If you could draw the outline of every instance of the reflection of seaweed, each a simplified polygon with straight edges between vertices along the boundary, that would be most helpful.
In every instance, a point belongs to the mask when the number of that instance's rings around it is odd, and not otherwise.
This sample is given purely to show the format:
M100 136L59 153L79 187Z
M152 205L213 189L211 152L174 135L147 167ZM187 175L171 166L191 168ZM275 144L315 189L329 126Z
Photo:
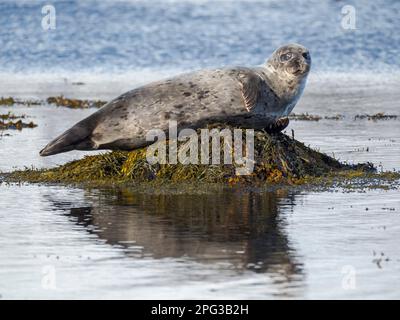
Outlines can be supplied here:
M106 190L99 191L99 203L92 207L71 208L68 216L74 217L75 222L86 227L89 232L93 232L112 245L124 245L127 256L138 257L149 255L155 258L174 257L174 258L185 257L204 263L227 263L238 271L248 269L257 272L268 272L282 276L288 281L297 279L302 276L301 265L294 261L293 253L278 217L278 205L282 196L275 192L254 193L228 189L206 194L149 194L133 192L126 189Z

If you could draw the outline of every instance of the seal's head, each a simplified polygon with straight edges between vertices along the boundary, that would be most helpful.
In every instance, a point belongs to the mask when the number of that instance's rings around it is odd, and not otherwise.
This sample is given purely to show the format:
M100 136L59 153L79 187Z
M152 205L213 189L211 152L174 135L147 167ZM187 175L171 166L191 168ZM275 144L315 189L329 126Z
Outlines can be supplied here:
M266 62L267 67L282 75L283 74L290 78L302 78L307 76L311 66L311 57L308 49L301 45L297 44L288 44L277 49Z

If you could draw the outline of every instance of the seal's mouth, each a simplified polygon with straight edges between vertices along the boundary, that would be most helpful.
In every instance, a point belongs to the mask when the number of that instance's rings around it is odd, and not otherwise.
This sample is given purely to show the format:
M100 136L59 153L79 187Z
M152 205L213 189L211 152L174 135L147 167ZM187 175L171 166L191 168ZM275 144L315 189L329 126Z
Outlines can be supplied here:
M298 76L306 74L309 72L311 65L311 60L310 56L308 52L304 52L301 57L292 62L291 66L289 68L290 71L293 75Z
M310 65L306 63L302 63L300 64L296 64L292 66L289 68L289 72L294 75L297 76L303 75L309 72L310 68Z
M291 73L295 75L298 76L304 73L303 69L298 69L295 71Z
M310 65L306 64L304 64L304 65L300 67L294 71L292 73L297 76L302 75L308 73L310 69Z

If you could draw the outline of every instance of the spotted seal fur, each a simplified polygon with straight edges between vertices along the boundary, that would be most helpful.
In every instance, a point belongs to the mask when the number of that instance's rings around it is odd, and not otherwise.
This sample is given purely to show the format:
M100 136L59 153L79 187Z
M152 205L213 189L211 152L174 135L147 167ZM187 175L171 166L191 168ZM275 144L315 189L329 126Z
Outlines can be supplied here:
M245 128L264 129L274 132L283 130L289 122L287 117L294 107L302 94L311 65L310 53L305 47L297 44L290 44L278 48L263 65L255 67L231 67L209 70L202 70L184 74L168 79L151 83L128 92L111 101L96 112L78 123L51 142L40 153L43 157L73 150L97 150L101 149L124 150L131 150L151 144L146 138L146 133L152 129L160 129L167 132L169 120L176 120L179 130L185 128L197 129L214 122L240 126Z

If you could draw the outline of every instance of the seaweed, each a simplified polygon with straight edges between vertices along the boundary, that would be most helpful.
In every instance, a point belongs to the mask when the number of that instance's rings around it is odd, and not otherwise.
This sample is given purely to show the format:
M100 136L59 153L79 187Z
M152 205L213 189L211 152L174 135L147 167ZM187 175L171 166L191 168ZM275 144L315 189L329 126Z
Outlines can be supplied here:
M398 116L396 115L389 115L385 114L382 112L371 115L367 114L357 114L354 118L354 120L358 120L358 119L362 120L367 119L368 121L387 120L394 120L398 118Z
M292 113L289 117L290 120L301 121L319 121L323 119L326 120L336 120L336 121L345 119L345 116L343 114L339 114L327 116L315 115L306 113L298 114ZM394 120L398 119L399 115L390 114L386 114L382 112L377 113L372 115L368 114L358 114L353 117L353 120L364 120L366 119L370 121L387 120Z
M73 99L65 98L65 97L61 95L62 96L50 97L46 99L47 103L52 104L56 104L54 105L59 106L66 107L75 109L78 108L87 108L94 107L99 108L103 106L103 105L107 103L105 101L97 100L87 100Z
M61 95L62 96L47 97L46 101L38 100L30 100L18 99L11 97L6 98L2 97L0 99L0 105L6 106L21 105L29 106L36 105L41 105L45 103L52 104L61 107L66 107L75 109L82 108L99 108L103 106L103 105L107 103L106 101L96 100L86 100L67 98Z
M31 121L31 122L26 123L21 120L21 119L25 119L25 115L17 116L9 112L10 113L4 114L0 114L0 130L12 129L15 130L21 130L24 128L33 128L37 127L37 125ZM12 121L15 120L17 121Z
M301 121L318 121L322 119L323 119L322 116L317 115L313 115L306 113L299 114L291 113L289 117L290 120Z
M295 185L302 185L318 183L333 183L338 180L348 180L368 178L400 179L400 174L394 173L385 176L377 173L375 167L369 163L353 165L340 162L336 159L312 149L282 133L271 135L264 131L255 131L254 144L254 169L251 174L238 176L235 170L237 164L220 164L216 165L202 164L159 164L161 163L151 164L146 159L146 148L142 148L132 151L115 151L86 156L82 159L73 161L57 167L48 169L28 169L15 171L7 175L7 181L12 181L44 183L89 184L95 185L102 184L120 184L150 182L155 183L176 183L189 182L222 183L228 185L241 183L251 185L274 185L278 184ZM166 148L170 142L165 140Z
M6 98L2 97L0 99L0 105L10 106L15 104L15 102L14 98L10 97Z
M19 99L11 97L6 98L2 97L0 99L0 106L8 106L8 107L16 105L20 105L29 106L27 107L34 105L40 105L44 102L43 101L39 100L32 100L28 99L28 100L23 99Z

